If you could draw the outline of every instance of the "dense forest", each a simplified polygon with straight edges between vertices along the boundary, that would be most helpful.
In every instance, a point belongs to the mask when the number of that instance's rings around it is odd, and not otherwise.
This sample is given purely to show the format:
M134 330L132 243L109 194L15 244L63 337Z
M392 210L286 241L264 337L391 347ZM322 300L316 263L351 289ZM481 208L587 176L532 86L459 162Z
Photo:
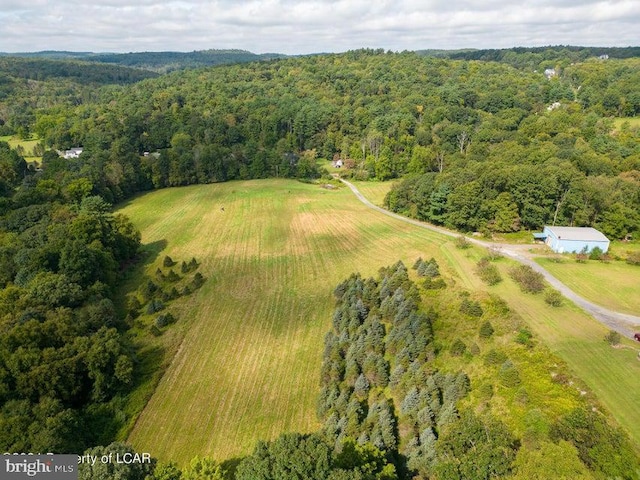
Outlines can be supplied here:
M387 179L411 176L390 194L387 203L392 210L465 231L474 230L504 232L540 228L547 223L597 226L613 238L624 238L640 229L640 145L637 128L614 122L612 117L632 117L640 113L640 59L604 60L594 57L562 67L542 61L537 72L496 62L444 60L406 52L397 54L366 50L344 53L185 71L121 87L110 87L92 100L71 107L59 105L26 113L16 110L2 119L6 129L23 127L57 150L81 145L86 150L80 161L65 162L56 180L62 184L79 177L90 179L95 193L114 203L142 189L272 176L317 177L316 158L344 159L346 173L359 178ZM50 153L43 164L58 165Z
M112 399L126 392L133 380L134 354L123 334L129 327L117 313L113 299L121 268L136 256L141 237L127 219L120 215L110 213L111 208L102 198L90 195L91 185L81 180L70 183L62 190L52 179L42 179L35 184L33 176L28 175L25 162L4 143L0 143L0 164L2 168L0 210L0 353L0 444L4 450L14 452L79 451L98 442L109 441L114 431L109 422L116 415ZM11 196L17 184L22 187Z

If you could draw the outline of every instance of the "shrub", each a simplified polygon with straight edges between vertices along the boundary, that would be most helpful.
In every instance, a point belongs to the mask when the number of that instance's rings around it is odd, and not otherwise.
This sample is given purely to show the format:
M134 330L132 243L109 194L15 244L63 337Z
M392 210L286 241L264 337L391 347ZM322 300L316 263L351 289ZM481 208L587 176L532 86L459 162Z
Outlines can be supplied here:
M168 268L172 267L177 263L173 261L171 257L167 255L166 257L165 255L163 262L163 266Z
M561 293L554 289L550 288L545 291L545 302L551 306L556 307L560 307L563 303L563 299Z
M483 282L489 285L495 285L503 280L496 266L491 264L487 258L485 257L478 262L476 266L476 272Z
M529 293L540 293L545 287L543 274L534 271L529 265L520 265L509 269L509 276L518 283L522 291Z
M155 313L164 309L165 307L162 301L158 300L159 299L154 299L148 303L146 310L146 313L150 315L151 314Z
M577 263L586 263L589 257L587 253L585 252L580 252L575 255L575 259Z
M458 339L456 339L450 348L450 353L455 356L459 356L463 355L466 351L466 345L462 340Z
M594 260L600 260L602 257L604 253L600 247L594 247L589 254L589 259Z
M463 249L467 249L471 247L471 243L469 241L466 237L461 235L461 236L456 237L455 244L456 248Z
M485 356L485 360L484 361L486 365L496 365L501 364L506 361L507 358L505 354L495 349L491 349Z
M175 322L175 317L170 313L165 313L158 316L155 321L155 326L160 329Z
M530 346L531 344L531 339L533 335L529 330L525 328L520 328L517 335L515 341L523 345Z
M514 364L510 360L506 360L502 365L498 374L501 382L504 386L509 387L514 387L520 384L521 380L517 369Z
M628 253L626 260L626 263L633 265L640 266L640 251L635 251L637 252L632 252Z
M465 298L462 302L460 306L460 312L473 317L481 317L484 313L482 308L479 303L480 302L469 300Z
M480 328L479 333L480 337L485 339L490 338L493 334L495 330L494 329L489 321L485 321Z
M617 332L613 330L611 330L605 337L605 341L606 341L612 346L616 346L620 344L621 339L621 335Z
M171 268L165 278L170 282L175 282L179 281L181 277L172 269Z
M433 279L429 277L426 277L423 283L423 287L428 290L433 290L442 289L446 288L446 284L444 280L441 278Z
M483 258L489 261L496 261L502 258L503 258L503 256L498 249L494 247L491 247L487 249L487 256Z

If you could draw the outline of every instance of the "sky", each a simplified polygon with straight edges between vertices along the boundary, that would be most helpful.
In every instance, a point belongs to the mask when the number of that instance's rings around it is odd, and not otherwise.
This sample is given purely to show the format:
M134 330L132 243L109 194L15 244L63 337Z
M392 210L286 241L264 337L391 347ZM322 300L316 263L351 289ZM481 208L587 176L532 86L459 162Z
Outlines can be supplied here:
M158 0L0 0L0 52L24 52L56 50L104 52L185 51L212 49L242 49L257 53L299 54L343 51L360 48L381 48L394 51L430 49L485 48L505 48L517 46L572 45L589 46L640 46L640 0L527 0L522 4L508 0Z

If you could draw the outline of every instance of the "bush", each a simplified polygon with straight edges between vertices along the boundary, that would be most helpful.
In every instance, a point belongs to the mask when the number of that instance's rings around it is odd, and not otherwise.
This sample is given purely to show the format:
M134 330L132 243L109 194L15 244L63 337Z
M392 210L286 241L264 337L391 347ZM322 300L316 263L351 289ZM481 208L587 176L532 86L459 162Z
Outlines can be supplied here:
M155 321L155 326L159 329L171 324L175 322L175 317L170 313L166 313L158 316Z
M456 248L463 249L467 249L471 247L471 243L466 237L461 235L461 236L456 237L455 244Z
M503 256L497 248L491 247L487 249L487 256L483 258L489 261L496 261L502 258L503 258Z
M520 328L517 335L515 341L523 345L530 346L531 344L531 339L533 335L529 330L525 328Z
M502 365L499 372L499 377L502 384L507 387L513 387L518 386L521 382L520 376L518 371L514 364L510 360L506 360Z
M562 306L563 302L563 298L561 294L556 289L548 288L545 293L545 302L551 306L558 307Z
M481 317L484 313L482 308L478 302L469 300L465 298L462 302L460 306L460 312L473 317Z
M159 299L155 299L151 301L150 301L146 309L146 313L150 315L159 311L163 310L165 307L162 301L158 300Z
M484 322L480 328L479 333L480 337L486 339L491 337L495 331L490 322L486 321L487 322Z
M621 335L617 332L613 330L611 330L605 337L605 341L606 341L612 346L616 346L620 344L621 339Z
M485 356L485 360L484 358L485 365L496 365L501 364L506 361L507 358L505 354L495 349L491 349Z
M163 262L163 266L168 268L172 267L177 263L173 261L171 257L167 255L166 257L165 255Z
M520 265L509 269L509 276L518 283L522 291L529 293L540 293L545 287L543 274L534 271L529 265Z
M635 251L637 252L629 252L626 259L626 263L633 265L640 266L640 251Z
M462 340L458 339L456 339L450 348L450 353L455 356L459 356L463 355L466 351L466 345Z
M444 280L441 278L433 279L429 277L426 277L423 283L423 287L428 290L431 290L442 289L446 288L446 284Z
M602 257L604 253L600 247L594 247L589 254L589 259L594 260L600 260Z
M491 264L486 256L478 262L476 266L476 272L483 282L491 286L496 284L502 281L502 278L496 266Z

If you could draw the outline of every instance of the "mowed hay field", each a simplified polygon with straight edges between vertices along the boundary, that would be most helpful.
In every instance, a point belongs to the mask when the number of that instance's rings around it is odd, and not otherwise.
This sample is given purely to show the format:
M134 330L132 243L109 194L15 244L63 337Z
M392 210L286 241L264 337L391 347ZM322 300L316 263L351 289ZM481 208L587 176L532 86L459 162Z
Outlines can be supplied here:
M183 328L185 333L181 346L128 438L140 451L148 451L160 459L186 463L198 453L221 460L250 453L258 439L272 439L287 431L309 432L318 429L315 411L324 335L330 329L334 300L331 293L335 285L356 270L371 277L379 268L402 259L409 268L418 256L437 258L448 275L457 275L441 254L441 243L450 240L372 211L358 201L347 187L329 191L318 186L283 180L262 180L160 190L140 197L121 209L141 229L143 244L166 241L166 247L147 271L151 276L166 254L177 260L195 257L201 262L200 272L208 278L204 286L178 306L179 324L170 328Z
M167 245L147 271L151 276L166 254L178 260L197 258L208 281L196 294L177 303L179 322L170 328L185 335L169 367L128 438L136 448L160 458L185 464L196 455L208 455L223 460L251 453L257 439L270 440L287 431L308 432L318 428L315 411L324 335L331 325L334 286L355 270L369 277L381 267L402 259L409 269L417 257L436 257L446 278L465 288L489 291L505 299L539 337L580 377L640 445L640 366L633 343L625 341L625 348L613 349L602 340L608 330L571 304L556 309L545 304L542 295L524 295L506 274L511 261L502 258L497 264L505 281L491 288L483 284L473 272L475 264L486 252L479 248L455 249L454 240L368 209L345 187L334 190L287 180L260 180L160 190L140 197L121 209L141 229L144 244ZM376 185L379 195L386 186Z
M621 261L614 261L606 263L589 259L586 263L579 263L569 258L560 263L555 262L547 258L537 258L537 262L570 288L585 298L597 304L613 310L634 315L640 316L640 266L631 265Z

